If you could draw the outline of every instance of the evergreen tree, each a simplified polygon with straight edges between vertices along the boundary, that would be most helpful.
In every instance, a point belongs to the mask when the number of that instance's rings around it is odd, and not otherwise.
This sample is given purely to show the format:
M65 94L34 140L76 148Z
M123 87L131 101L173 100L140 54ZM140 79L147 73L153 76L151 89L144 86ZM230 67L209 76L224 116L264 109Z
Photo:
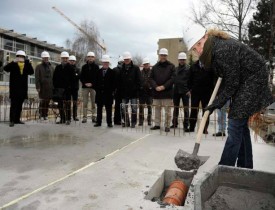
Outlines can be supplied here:
M249 46L265 57L265 59L268 59L269 53L269 47L271 32L270 18L271 6L271 0L260 0L257 6L257 10L253 15L253 19L248 25L248 37L249 41L248 42Z

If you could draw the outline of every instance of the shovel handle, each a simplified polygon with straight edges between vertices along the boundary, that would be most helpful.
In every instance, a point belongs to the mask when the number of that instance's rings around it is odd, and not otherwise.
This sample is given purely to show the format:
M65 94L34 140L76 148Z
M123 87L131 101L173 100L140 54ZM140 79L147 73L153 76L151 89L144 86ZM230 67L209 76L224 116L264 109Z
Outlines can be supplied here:
M209 115L209 111L207 111L209 110L205 111L201 121L197 135L196 142L196 144L200 144L204 128L205 128L205 125L207 121ZM216 97L218 90L222 81L222 79L220 76L217 81L213 92L209 101L208 106L211 105Z

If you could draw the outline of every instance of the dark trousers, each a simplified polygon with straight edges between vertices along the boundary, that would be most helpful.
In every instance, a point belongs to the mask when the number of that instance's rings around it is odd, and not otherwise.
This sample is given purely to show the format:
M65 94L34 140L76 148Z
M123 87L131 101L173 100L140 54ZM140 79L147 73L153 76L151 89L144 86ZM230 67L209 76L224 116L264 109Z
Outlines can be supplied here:
M179 110L180 101L181 99L184 107L184 122L183 120L184 128L186 128L187 130L189 123L189 96L185 95L187 94L182 94L174 93L173 100L174 107L173 116L172 125L177 126L178 126L178 122Z
M247 168L253 168L253 162L252 147L250 133L248 126L248 119L229 119L228 122L228 137L226 141L219 165L235 166L237 160L237 165L238 167Z
M71 90L71 95L70 100L72 97L73 103L73 119L76 119L77 117L77 110L78 94L78 89L75 89ZM71 119L71 105L70 103L69 110L69 114L68 112L69 116L69 119Z
M139 123L142 124L143 124L144 120L144 109L145 105L147 105L148 111L147 121L150 125L151 124L152 114L152 108L153 98L150 96L142 96L140 97L139 98Z
M111 125L112 123L112 104L105 104L105 105L101 103L97 103L97 123L101 125L102 121L102 116L103 106L105 106L106 112L106 120L108 125Z
M25 99L23 96L23 98L21 97L13 97L12 99L11 97L10 113L10 122L18 123L20 120L22 110L22 106Z
M116 124L120 124L121 122L121 108L122 98L119 96L115 96L115 104L114 119L114 123Z
M71 107L70 109L71 103L71 93L67 91L66 90L65 97L64 96L63 100L59 100L58 103L59 112L61 120L60 122L63 123L67 122L65 121L70 121L70 111Z
M50 99L40 99L39 107L39 111L40 117L48 117L48 111L49 107Z
M191 112L189 121L190 123L190 130L196 129L195 128L197 120L198 113L200 101L202 105L203 110L208 104L211 96L211 92L207 93L202 93L200 94L192 93L191 98ZM208 131L207 130L209 123L209 116L208 119L206 123L204 131ZM204 109L203 112L204 114Z

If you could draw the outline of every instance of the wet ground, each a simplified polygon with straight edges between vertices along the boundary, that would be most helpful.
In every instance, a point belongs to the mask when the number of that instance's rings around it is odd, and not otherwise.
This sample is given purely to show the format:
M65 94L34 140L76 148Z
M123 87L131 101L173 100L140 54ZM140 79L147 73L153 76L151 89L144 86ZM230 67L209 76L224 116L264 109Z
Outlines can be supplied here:
M159 209L159 204L144 199L145 194L163 172L165 169L178 170L174 162L174 157L180 148L188 152L192 152L194 144L195 134L188 133L174 136L173 130L167 135L162 131L150 132L148 128L128 129L123 129L119 126L110 129L104 124L99 128L94 128L91 122L84 124L73 122L70 126L31 122L24 125L17 125L11 129L7 124L0 124L0 209L66 209L99 209L108 210ZM211 155L208 161L200 168L198 175L208 171L216 165L220 157L226 138L213 138L211 134L213 130L209 129L210 134L203 137L199 155ZM253 142L255 169L264 170L275 172L274 160L275 158L274 147L263 143ZM186 207L184 209L192 209L192 204L190 208ZM175 130L176 134L181 131Z

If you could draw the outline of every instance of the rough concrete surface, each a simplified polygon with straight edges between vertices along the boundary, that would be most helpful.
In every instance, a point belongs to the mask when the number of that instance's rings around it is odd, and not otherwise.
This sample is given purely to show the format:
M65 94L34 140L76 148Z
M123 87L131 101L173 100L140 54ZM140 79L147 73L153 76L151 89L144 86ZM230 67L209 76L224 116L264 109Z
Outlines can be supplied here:
M275 199L274 195L266 193L258 192L250 190L242 189L238 189L230 187L224 186L220 186L209 200L205 202L204 209L205 210L261 210L275 210Z
M180 149L177 153L175 157L175 162L178 168L179 168L183 170L189 171L194 169L198 169L200 165L201 162L199 157L196 155L191 154L184 151Z
M174 136L172 131L167 135L156 131L149 134L146 130L138 129L123 129L116 127L109 129L104 124L99 128L94 128L92 123L82 124L71 124L70 126L38 123L28 123L24 125L17 125L13 128L9 128L7 124L0 124L0 208L6 206L4 209L33 209L42 210L46 209L93 210L130 210L143 209L150 210L162 208L159 204L143 198L165 170L179 170L175 164L174 158L178 150L192 151L195 143L195 133L178 136ZM214 131L209 127L209 134L202 139L199 155L211 155L204 165L200 166L197 175L193 178L193 183L214 167L219 161L225 142L225 138L215 138L211 135ZM253 142L254 160L255 169L264 171L275 172L274 160L275 156L274 147L261 142ZM193 209L194 192L191 185L185 207L166 207L166 209Z

